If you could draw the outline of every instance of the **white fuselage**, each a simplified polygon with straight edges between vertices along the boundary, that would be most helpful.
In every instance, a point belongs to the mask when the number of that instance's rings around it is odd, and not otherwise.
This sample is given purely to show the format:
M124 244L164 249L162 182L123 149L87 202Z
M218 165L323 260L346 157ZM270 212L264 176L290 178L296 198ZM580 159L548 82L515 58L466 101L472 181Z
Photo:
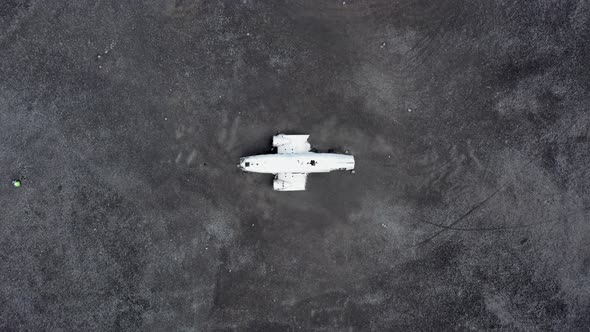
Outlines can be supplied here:
M294 153L274 154L258 155L241 158L238 167L243 170L249 172L278 174L276 173L324 173L336 170L353 170L355 165L354 157L349 155L326 153L303 152L305 153Z

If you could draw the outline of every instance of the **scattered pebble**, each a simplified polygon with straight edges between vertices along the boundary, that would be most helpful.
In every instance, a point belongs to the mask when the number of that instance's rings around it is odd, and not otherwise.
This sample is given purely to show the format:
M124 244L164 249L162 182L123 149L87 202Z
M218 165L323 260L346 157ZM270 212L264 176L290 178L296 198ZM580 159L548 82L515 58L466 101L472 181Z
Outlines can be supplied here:
M409 108L408 107L408 112L412 112L413 111Z

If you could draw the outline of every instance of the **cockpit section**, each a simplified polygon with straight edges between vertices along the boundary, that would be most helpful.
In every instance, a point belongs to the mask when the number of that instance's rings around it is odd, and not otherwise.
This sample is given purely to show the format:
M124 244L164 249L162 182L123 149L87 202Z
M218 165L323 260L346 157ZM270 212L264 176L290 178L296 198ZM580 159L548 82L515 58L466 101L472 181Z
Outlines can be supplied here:
M247 170L252 169L252 167L260 164L257 162L253 162L247 158L240 158L240 161L237 167L243 170Z
M250 163L245 161L246 158L240 158L239 163L237 166L239 168L243 170L247 167L251 166L250 165Z

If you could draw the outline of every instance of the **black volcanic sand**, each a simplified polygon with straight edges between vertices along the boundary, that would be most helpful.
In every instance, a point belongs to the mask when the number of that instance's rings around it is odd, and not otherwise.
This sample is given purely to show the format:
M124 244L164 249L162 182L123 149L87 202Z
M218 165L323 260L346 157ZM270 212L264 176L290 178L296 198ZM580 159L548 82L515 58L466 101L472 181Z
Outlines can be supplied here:
M7 0L0 5L0 331L438 331L449 330L586 331L590 329L590 26L590 1L352 1L303 0L287 1L44 1ZM279 132L307 134L317 150L349 151L356 156L357 173L311 174L306 192L281 193L272 191L272 175L241 173L235 166L241 156L269 152L272 135ZM23 179L20 189L11 185L13 179Z

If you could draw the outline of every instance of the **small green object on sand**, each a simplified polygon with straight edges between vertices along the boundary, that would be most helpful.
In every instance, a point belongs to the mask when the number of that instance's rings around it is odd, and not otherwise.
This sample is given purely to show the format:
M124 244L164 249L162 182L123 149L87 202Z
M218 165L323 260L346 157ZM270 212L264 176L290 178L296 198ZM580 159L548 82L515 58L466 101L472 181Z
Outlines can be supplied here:
M21 181L19 180L13 180L12 182L13 186L17 188L21 186Z

